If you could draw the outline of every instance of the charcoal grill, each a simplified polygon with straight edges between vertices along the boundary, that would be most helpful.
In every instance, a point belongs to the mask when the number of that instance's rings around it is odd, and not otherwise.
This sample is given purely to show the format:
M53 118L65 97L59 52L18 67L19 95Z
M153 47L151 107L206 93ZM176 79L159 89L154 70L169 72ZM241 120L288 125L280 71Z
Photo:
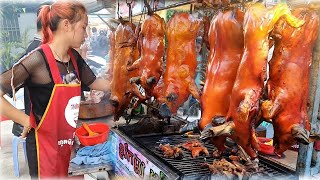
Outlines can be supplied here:
M129 125L125 126L121 126L113 130L115 133L122 134L122 138L126 138L131 145L132 145L141 152L143 152L145 157L149 157L157 161L160 169L169 170L177 175L178 179L221 179L221 177L217 177L211 174L208 169L200 166L200 164L205 162L212 163L215 157L209 157L201 156L197 158L192 158L190 152L185 151L183 159L179 160L176 159L164 158L161 151L159 149L159 144L166 144L175 145L183 143L191 138L182 137L181 134L176 133L168 134L158 134L136 135L130 133L133 128ZM296 176L294 176L294 171L268 161L268 160L263 158L259 158L259 167L263 169L262 173L258 173L253 175L248 179L296 179ZM207 147L210 153L214 151L215 147L209 143L205 143L205 147Z

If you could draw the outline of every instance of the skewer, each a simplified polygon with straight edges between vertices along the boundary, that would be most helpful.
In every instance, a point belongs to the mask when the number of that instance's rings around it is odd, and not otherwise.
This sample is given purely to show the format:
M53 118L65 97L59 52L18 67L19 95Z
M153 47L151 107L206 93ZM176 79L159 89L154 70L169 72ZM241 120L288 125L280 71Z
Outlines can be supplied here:
M240 145L237 145L240 150L240 155L249 163L247 164L251 164L250 165L254 163L252 162L250 157L249 156Z

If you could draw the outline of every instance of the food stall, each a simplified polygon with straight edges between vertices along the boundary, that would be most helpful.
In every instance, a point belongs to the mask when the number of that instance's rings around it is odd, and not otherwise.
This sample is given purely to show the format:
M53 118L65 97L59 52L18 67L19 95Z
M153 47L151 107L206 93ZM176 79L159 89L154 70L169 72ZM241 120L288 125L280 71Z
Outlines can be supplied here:
M111 141L114 154L114 172L116 176L128 176L145 179L207 179L220 177L249 178L268 178L281 179L285 178L289 179L301 176L313 176L319 173L320 161L318 150L312 141L307 145L299 144L284 152L284 156L281 158L260 153L258 155L258 171L247 170L244 174L237 174L233 172L229 174L214 173L205 165L216 161L217 158L211 155L201 154L195 158L189 151L184 152L183 158L171 157L164 157L165 152L161 151L161 145L166 144L182 147L186 142L200 138L196 132L194 135L179 133L179 126L188 122L188 116L183 116L183 113L163 118L157 118L155 114L160 111L161 107L157 104L143 103L144 113L140 113L134 114L131 106L136 101L132 101L129 108L122 113L121 117L116 117L116 120L126 120L126 123L121 124L111 129L109 141ZM311 134L314 138L318 138L319 134L318 124L319 124L320 85L319 64L320 57L319 50L319 37L314 45L312 62L309 83L309 103L308 114L311 127ZM226 7L219 5L210 6L200 5L192 1L185 1L173 2L159 1L163 3L152 9L168 22L171 17L169 14L175 11L186 11L200 16L207 15L211 17ZM126 2L118 1L114 3L116 6L115 21L119 21L120 17L131 22L138 24L146 19L147 8L145 8L143 1L134 1ZM251 161L249 156L240 148L237 152L243 163L243 165ZM204 49L203 54L202 68L205 72L209 50L202 45ZM203 144L211 154L218 149L211 143L207 141ZM288 5L292 7L299 7L306 4L296 1L287 1ZM227 139L226 145L231 148L237 146L232 140ZM232 0L232 4L241 8L245 2L240 3ZM311 6L319 14L319 9L317 4ZM227 161L231 162L229 154L223 156ZM200 81L205 81L204 74ZM107 170L99 166L97 169ZM314 3L311 0L308 5ZM268 6L275 2L269 2ZM232 169L230 164L228 167Z

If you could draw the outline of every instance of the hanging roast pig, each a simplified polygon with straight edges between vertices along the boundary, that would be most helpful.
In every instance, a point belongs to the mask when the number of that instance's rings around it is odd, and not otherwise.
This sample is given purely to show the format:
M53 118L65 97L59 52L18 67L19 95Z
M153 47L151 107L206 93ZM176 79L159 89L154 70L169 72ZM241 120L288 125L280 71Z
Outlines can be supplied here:
M128 66L128 71L137 70L139 75L130 79L131 83L136 83L141 85L145 89L146 98L151 98L153 89L158 82L163 71L163 66L164 44L164 39L165 31L166 27L164 19L158 15L153 13L147 18L142 25L141 31L139 37L141 44L140 43L141 51L141 57L132 64L133 65Z
M201 98L201 118L199 124L200 131L207 127L212 127L212 125L216 125L223 122L227 114L230 102L232 88L235 80L243 51L244 42L243 31L243 23L244 13L238 9L228 11L220 12L212 19L209 34L210 53L208 59L208 65L206 75L206 79ZM225 137L215 137L212 141L221 152L225 149L224 145ZM219 120L223 120L220 122L215 122Z
M270 62L270 76L267 84L268 94L268 100L263 102L261 108L263 117L267 119L271 119L274 127L274 137L275 153L279 156L294 144L296 140L303 143L308 143L308 131L310 130L310 126L307 113L307 104L308 100L310 68L312 60L312 53L315 42L316 42L319 23L319 17L314 11L304 8L300 8L293 11L293 15L299 18L304 19L305 23L302 27L298 28L291 27L288 23L282 20L277 23L272 33L275 40L273 56Z
M267 63L267 59L269 48L269 35L277 21L282 17L292 26L299 27L303 25L304 21L296 18L292 15L286 4L279 4L269 9L265 8L263 4L258 3L253 5L246 11L244 19L244 50L232 91L229 109L226 117L227 121L224 125L211 128L211 135L217 136L222 135L229 135L237 144L241 146L248 155L253 159L257 157L256 150L261 149L255 134L254 124L259 110L259 102L261 98L266 73ZM206 136L207 132L203 132L203 136Z
M135 32L136 28L134 24L130 23L131 22L122 21L118 26L115 32L115 50L112 75L111 88L111 92L110 99L111 103L115 108L114 120L117 121L124 111L127 108L131 101L131 98L135 96L141 99L144 98L139 91L135 84L131 84L129 80L134 76L136 76L136 71L129 72L127 69L127 65L133 63L138 58L139 54L135 41L136 41L136 37Z
M195 79L197 63L196 56L196 40L201 24L201 20L196 19L191 15L187 13L177 13L168 21L167 31L168 47L166 57L166 70L164 74L163 97L164 101L160 108L160 112L169 112L175 114L180 106L187 100L189 95L192 94L196 99L200 100L200 93L197 87L194 79ZM166 111L169 109L171 111Z

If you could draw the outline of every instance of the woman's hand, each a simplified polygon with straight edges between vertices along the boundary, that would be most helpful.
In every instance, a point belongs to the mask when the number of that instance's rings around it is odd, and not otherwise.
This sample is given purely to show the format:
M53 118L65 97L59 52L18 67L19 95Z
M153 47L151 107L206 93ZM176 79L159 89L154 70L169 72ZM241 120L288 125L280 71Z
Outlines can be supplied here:
M30 123L29 118L23 122L25 123L23 124L22 124L24 128L23 127L23 132L22 132L20 137L23 138L25 138L32 128Z
M24 129L21 136L24 137L27 135L31 128L30 119L29 121L29 116L24 113L16 108L3 97L4 95L4 94L0 89L0 105L1 103L0 110L0 114L8 118L8 119L12 119L15 122L24 126Z
M110 84L111 82L102 78L98 78L100 79L96 79L90 86L89 84L90 89L101 91L107 92L110 91Z
M31 126L25 127L27 126L24 126L23 131L24 132L22 132L20 137L23 138L25 138L30 131L32 127Z

